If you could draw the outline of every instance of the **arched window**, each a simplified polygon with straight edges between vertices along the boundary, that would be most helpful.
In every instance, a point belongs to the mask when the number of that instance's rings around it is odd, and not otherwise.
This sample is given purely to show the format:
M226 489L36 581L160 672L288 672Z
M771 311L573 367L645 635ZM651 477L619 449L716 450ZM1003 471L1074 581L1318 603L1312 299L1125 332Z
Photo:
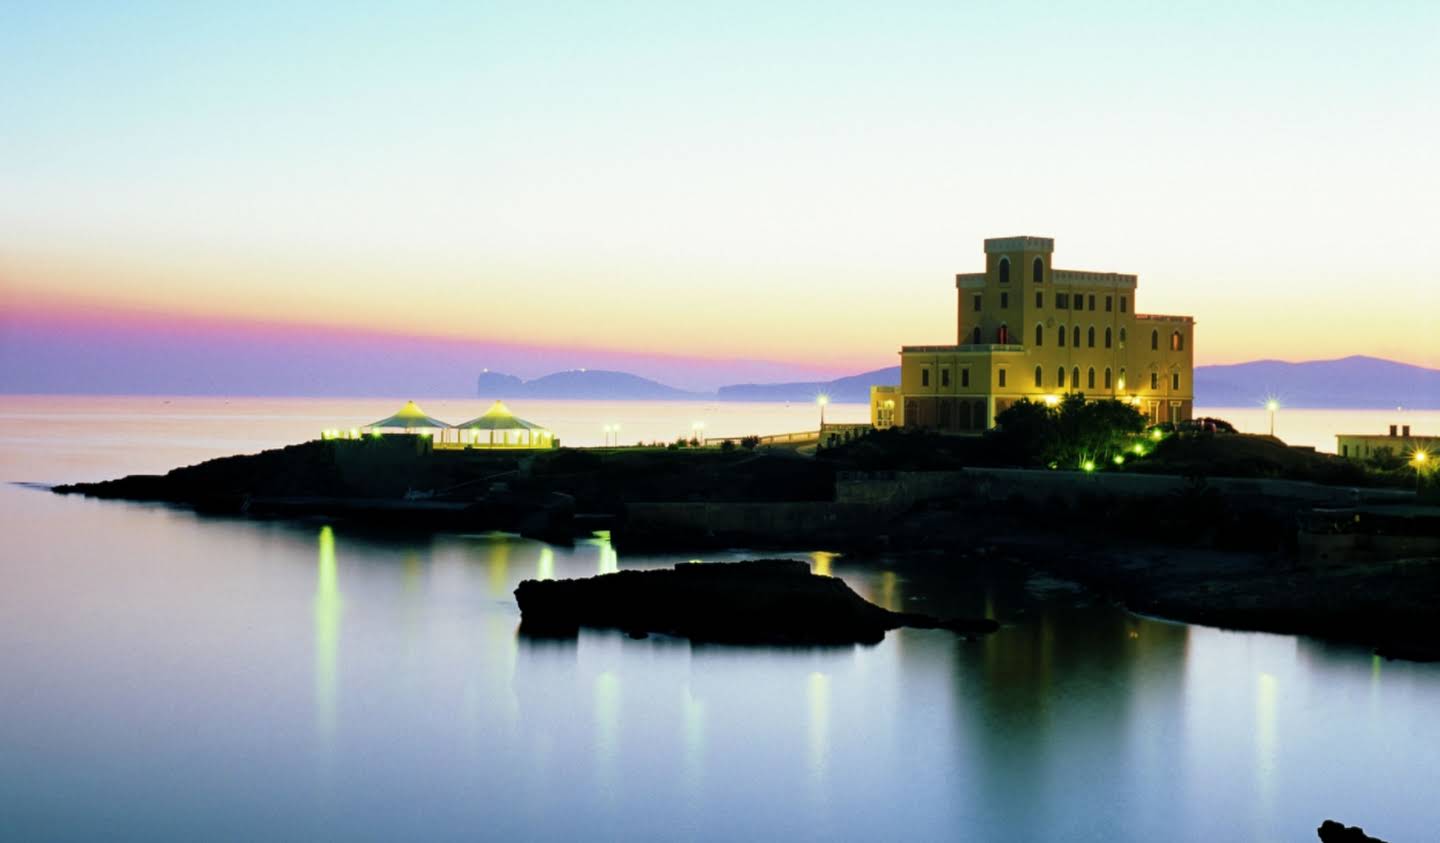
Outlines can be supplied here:
M1043 334L1044 332L1043 325L1037 323L1035 330L1035 346L1043 346Z
M1108 366L1104 371L1104 388L1109 391L1112 387L1112 370Z
M1008 284L1010 279L1010 263L1008 257L1002 257L999 262L998 270L999 284Z
M1152 350L1158 350L1158 330L1152 330L1151 346Z
M1072 335L1074 347L1079 348L1081 344L1081 330L1079 325L1074 326Z
M1119 371L1117 386L1118 390L1123 391L1126 389L1126 370L1123 366Z
M997 343L1001 345L1009 344L1008 328L1007 324L1002 324L997 330Z
M1037 365L1034 371L1034 386L1038 388L1043 386L1043 372L1042 367Z
M1127 338L1127 330L1122 326L1119 330L1119 346L1121 349L1125 349Z
M973 330L972 340L972 344L977 345L981 344L982 336L980 327L976 326Z
M1061 325L1058 329L1058 347L1066 347L1067 331L1065 326Z
M1043 283L1043 262L1041 258L1037 257L1033 260L1032 269L1032 280L1036 283Z
M1089 389L1094 389L1096 385L1096 371L1094 367L1088 368L1087 387Z
M1172 332L1171 341L1171 351L1183 351L1184 347L1184 336L1178 331Z
M1078 389L1080 385L1080 370L1078 366L1073 368L1071 381L1072 387Z
M1066 382L1066 372L1064 367L1059 367L1057 374L1057 386L1062 389L1065 388Z
M1112 329L1107 327L1105 330L1104 339L1104 347L1108 349L1112 347Z
M1095 328L1092 326L1088 328L1087 339L1087 343L1088 347L1093 348L1095 347L1096 333Z

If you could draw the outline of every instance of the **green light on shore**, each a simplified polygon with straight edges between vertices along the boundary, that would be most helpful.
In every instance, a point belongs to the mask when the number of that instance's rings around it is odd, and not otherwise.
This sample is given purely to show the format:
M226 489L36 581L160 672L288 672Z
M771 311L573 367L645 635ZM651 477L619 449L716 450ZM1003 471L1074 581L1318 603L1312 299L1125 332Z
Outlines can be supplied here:
M1125 457L1120 454L1116 454L1113 458L1114 464L1119 465L1123 465L1125 461Z
M1084 471L1088 473L1093 473L1096 469L1096 463L1092 460L1085 460L1081 466Z
M1134 453L1138 456L1144 456L1146 452L1142 444L1136 443L1132 449Z

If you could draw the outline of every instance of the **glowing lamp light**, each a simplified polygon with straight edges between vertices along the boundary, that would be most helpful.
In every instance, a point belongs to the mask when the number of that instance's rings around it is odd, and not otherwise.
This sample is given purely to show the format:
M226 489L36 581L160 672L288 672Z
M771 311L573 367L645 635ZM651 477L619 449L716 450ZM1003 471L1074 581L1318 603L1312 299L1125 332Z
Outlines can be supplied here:
M1132 449L1134 453L1138 456L1145 456L1145 451L1144 446L1136 442Z
M1272 398L1267 401L1265 406L1267 411L1274 412L1279 409L1279 404L1278 400Z
M1429 454L1424 450L1416 450L1412 458L1412 463L1418 467L1425 465L1429 458Z
M1092 460L1085 460L1081 466L1084 471L1088 473L1093 473L1096 469L1096 463Z
M1163 433L1158 429L1156 429L1151 431L1151 438L1156 441L1159 441L1163 437Z
M1120 454L1116 454L1113 458L1114 464L1118 465L1122 465L1125 461L1125 457Z
M1060 401L1059 397L1055 395L1046 395L1043 400L1046 405L1050 407L1054 407L1058 405Z
M829 401L829 396L825 394L819 394L816 399L817 404L822 407L828 405Z

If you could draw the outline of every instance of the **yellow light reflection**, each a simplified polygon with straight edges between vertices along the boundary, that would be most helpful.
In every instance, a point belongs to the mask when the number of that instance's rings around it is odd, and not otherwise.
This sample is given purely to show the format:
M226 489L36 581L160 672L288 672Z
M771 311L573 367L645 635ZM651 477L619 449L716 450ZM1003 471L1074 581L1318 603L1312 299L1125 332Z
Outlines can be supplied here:
M602 574L618 572L618 555L611 543L609 531L596 531L596 542L599 548L598 567L598 573Z
M338 586L338 574L333 530L328 524L319 530L318 540L317 583L314 603L315 697L317 728L321 738L327 742L332 738L335 730L337 713L337 671L338 639L342 604Z
M897 588L897 577L895 573L887 570L881 573L881 590L879 603L884 608L891 611L899 611L899 596Z
M491 540L488 565L488 583L491 597L507 597L508 585L508 564L511 547L508 539L502 536L497 536Z
M832 561L841 554L823 551L815 551L810 554L812 565L812 572L817 575L828 576L832 576Z
M702 793L705 749L705 714L703 702L696 698L693 688L687 688L682 701L683 729L683 748L684 780L687 794L691 801L697 801Z
M1258 676L1256 706L1256 737L1258 790L1262 807L1268 815L1272 806L1273 786L1277 748L1276 717L1278 693L1278 680L1273 674L1262 673Z
M830 699L830 688L829 677L819 671L811 673L808 680L807 695L809 714L809 763L813 793L817 801L823 800L828 754Z
M555 558L553 549L548 545L542 545L538 557L536 578L540 580L549 580L554 579Z
M615 795L615 781L619 733L620 699L621 691L619 678L614 673L607 671L596 675L594 688L595 746L598 782L605 796L613 799Z

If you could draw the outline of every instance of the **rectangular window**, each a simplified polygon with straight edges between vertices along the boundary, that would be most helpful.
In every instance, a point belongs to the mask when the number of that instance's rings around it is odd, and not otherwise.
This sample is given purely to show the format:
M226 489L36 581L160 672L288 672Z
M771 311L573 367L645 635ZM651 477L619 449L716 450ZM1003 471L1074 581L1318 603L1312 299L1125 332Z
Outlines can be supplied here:
M1038 290L1035 294L1035 307L1038 309L1042 309L1044 296L1043 292L1038 292Z
M1096 297L1093 293L1088 296L1088 310L1093 312L1096 308Z
M1128 312L1128 296L1120 296L1120 305L1119 310L1122 314Z
M922 387L928 387L930 383L930 373L928 368L922 368L921 375L921 383Z
M1006 386L1006 370L1002 368L998 370L998 376L997 378L998 386L1002 388Z
M1158 390L1158 372L1151 372L1150 381L1150 388L1153 390Z
M1111 312L1113 307L1113 296L1108 296L1108 294L1105 298L1105 308L1104 308L1106 312Z
M1069 305L1069 293L1056 293L1056 309L1067 309Z
M973 311L977 313L982 310L982 296L977 294L973 296Z
M961 386L964 387L969 387L970 383L970 373L968 368L960 370Z
M1172 390L1177 391L1180 389L1180 375L1177 373L1172 373L1172 382L1171 386Z
M1008 292L1002 292L1000 295L1000 309L1008 309Z
M950 373L949 369L942 369L940 373L941 375L941 387L950 387Z

